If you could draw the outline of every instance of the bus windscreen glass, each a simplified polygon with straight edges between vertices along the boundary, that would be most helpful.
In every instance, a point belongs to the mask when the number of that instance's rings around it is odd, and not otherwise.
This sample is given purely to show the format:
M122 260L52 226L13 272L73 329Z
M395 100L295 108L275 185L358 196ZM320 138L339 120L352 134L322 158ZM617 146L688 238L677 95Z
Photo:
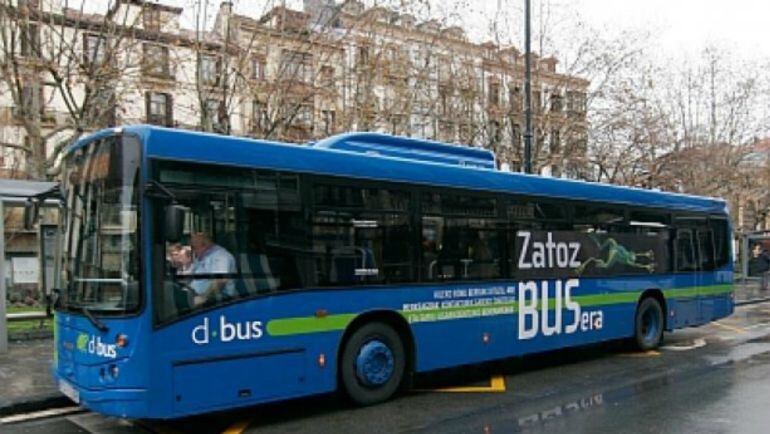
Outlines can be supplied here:
M78 311L84 308L94 314L108 315L132 313L138 309L140 302L139 279L139 235L138 230L140 146L136 138L112 136L96 140L70 153L65 162L63 188L67 211L63 213L64 247L62 270L63 289L60 300L60 307L66 310Z

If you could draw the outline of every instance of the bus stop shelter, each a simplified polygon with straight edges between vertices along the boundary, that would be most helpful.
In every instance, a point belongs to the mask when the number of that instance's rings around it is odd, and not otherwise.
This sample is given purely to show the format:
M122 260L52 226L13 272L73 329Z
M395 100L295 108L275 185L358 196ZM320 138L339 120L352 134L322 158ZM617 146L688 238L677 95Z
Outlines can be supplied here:
M57 184L53 182L45 182L7 179L0 179L0 224L0 354L7 352L8 348L7 310L6 301L7 297L6 270L5 262L6 244L6 210L15 207L19 207L23 208L26 202L29 197L38 195L52 189ZM44 203L40 203L41 207L58 207L58 201L54 200L49 200Z

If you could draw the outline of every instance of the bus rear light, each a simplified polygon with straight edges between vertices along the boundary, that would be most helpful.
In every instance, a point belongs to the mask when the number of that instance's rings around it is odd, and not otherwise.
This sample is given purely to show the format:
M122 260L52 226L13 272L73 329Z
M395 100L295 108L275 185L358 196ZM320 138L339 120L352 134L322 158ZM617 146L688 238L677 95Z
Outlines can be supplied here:
M489 344L490 340L490 336L489 333L485 333L487 332L483 333L482 340L484 344Z
M326 363L325 356L325 354L324 353L320 353L318 357L318 363L319 367L324 368Z
M125 348L128 344L128 337L124 334L118 334L116 338L116 345L121 348Z

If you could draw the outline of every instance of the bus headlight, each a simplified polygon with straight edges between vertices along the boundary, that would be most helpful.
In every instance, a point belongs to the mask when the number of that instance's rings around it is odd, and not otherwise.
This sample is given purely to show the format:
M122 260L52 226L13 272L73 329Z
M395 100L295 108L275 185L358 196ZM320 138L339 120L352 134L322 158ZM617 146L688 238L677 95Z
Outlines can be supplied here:
M121 348L125 348L128 344L128 339L127 335L121 333L116 336L116 345Z

